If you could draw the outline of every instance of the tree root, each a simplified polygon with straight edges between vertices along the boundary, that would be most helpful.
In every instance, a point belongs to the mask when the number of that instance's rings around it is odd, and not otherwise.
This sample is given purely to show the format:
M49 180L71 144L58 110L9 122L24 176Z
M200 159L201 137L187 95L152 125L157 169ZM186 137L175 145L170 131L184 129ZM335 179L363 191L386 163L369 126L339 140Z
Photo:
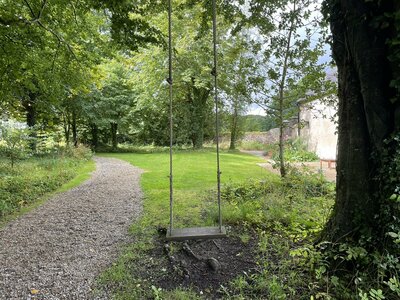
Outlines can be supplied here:
M204 261L211 270L215 272L219 271L221 268L221 264L216 258L212 257L208 258L197 255L190 247L186 241L183 245L182 250L187 256L196 260L197 261ZM177 260L176 257L171 254L171 250L170 246L167 242L164 246L164 251L173 267L175 271L176 271L182 276L186 279L190 279L190 273L187 267L187 263L183 260ZM221 248L215 243L218 249L221 250Z

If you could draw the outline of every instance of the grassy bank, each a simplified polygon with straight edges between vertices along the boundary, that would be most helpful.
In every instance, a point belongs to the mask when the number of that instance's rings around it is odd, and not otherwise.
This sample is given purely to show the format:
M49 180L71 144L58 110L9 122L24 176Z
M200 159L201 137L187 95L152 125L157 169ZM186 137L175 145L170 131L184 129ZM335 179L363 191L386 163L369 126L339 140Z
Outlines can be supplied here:
M28 211L44 202L51 195L55 192L62 192L74 187L90 177L90 172L95 169L95 163L91 160L83 160L78 158L58 157L40 157L27 159L18 163L12 168L7 160L0 160L0 224L4 224L13 218Z

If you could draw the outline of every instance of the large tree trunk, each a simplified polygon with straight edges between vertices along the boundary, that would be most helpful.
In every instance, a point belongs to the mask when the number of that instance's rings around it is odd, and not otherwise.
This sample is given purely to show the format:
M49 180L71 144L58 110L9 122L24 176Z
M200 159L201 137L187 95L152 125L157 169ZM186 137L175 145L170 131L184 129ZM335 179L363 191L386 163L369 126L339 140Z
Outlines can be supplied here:
M31 129L30 136L32 139L29 144L30 149L34 152L36 151L36 144L37 144L36 140L37 134L36 136L35 128L37 120L36 98L37 98L36 94L31 92L29 92L28 96L23 102L23 106L25 110L26 114L26 122L29 129Z
M75 109L73 109L72 114L72 131L73 141L74 147L77 147L78 145L77 125L77 118Z
M111 133L112 143L112 147L115 151L117 149L118 143L117 138L117 134L118 124L114 122L112 123L111 124Z
M391 74L387 45L388 31L372 25L371 20L376 16L381 15L388 7L380 7L374 3L368 3L364 0L332 0L327 1L333 38L332 50L338 69L339 99L338 161L337 166L337 190L336 201L333 213L324 233L324 237L336 242L348 237L356 240L363 234L373 233L377 241L383 240L384 236L376 236L379 231L376 215L381 211L382 200L388 195L382 195L376 177L381 166L380 159L385 151L384 141L394 130L394 108L389 99L393 96L390 86Z
M90 124L92 139L91 141L92 149L96 151L98 148L99 141L98 138L98 129L97 125L93 123L94 124Z

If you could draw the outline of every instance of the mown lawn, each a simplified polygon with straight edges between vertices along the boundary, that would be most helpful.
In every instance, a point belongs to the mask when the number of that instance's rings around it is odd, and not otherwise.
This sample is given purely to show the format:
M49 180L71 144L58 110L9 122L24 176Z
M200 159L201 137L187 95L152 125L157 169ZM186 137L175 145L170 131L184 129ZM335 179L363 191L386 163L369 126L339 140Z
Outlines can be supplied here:
M215 193L216 187L216 155L214 151L187 151L176 151L173 156L174 198L175 226L189 226L210 225L210 219L201 218L201 213L204 205L216 199ZM137 154L101 154L101 156L112 157L122 159L144 170L141 183L146 199L144 203L144 217L148 225L167 226L169 222L169 153L161 153ZM267 179L275 182L279 178L256 164L264 161L259 158L237 152L222 152L220 156L221 160L221 183L234 183L241 182L251 179Z

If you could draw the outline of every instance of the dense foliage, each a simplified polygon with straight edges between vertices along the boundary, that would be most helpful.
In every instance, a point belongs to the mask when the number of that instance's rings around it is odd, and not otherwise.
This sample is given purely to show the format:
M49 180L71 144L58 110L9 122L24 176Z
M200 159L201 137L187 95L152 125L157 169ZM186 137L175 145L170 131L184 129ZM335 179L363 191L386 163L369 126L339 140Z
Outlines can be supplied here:
M0 73L5 75L0 83L1 118L17 119L31 128L30 137L37 137L36 130L63 134L65 143L76 146L81 143L91 144L94 150L103 145L111 145L114 150L119 143L167 145L169 140L168 91L165 79L167 73L167 51L168 19L165 4L150 0L116 2L105 0L104 1L19 1L15 6L12 1L3 1L0 8L0 39L1 39ZM235 148L236 141L244 130L243 118L247 105L256 101L261 92L271 95L265 102L271 102L276 95L274 85L264 84L266 81L275 80L277 69L272 70L268 60L274 60L284 42L268 36L283 26L274 24L270 18L261 18L264 10L278 13L278 7L265 3L259 7L253 2L247 14L241 3L218 2L218 61L219 61L219 86L220 86L221 131L231 133L231 148ZM173 4L172 35L173 40L174 110L174 143L178 145L192 145L194 148L201 148L205 140L213 140L215 137L214 107L212 102L212 78L211 73L213 51L212 51L211 10L208 2L181 1ZM295 43L292 45L308 53L301 68L314 68L320 70L324 64L317 64L318 55L323 55L319 46L313 50L308 43ZM303 23L302 18L308 18L307 4L301 6L306 11L296 12L296 28ZM259 129L264 130L279 124L275 119ZM285 86L285 93L303 76L297 75L291 86ZM278 52L272 53L262 43L270 44L268 48L276 48ZM291 58L299 52L293 48L290 53ZM290 60L289 65L293 67L299 60ZM284 16L282 22L290 21L290 16ZM35 151L36 143L29 145ZM257 36L263 36L263 42Z

